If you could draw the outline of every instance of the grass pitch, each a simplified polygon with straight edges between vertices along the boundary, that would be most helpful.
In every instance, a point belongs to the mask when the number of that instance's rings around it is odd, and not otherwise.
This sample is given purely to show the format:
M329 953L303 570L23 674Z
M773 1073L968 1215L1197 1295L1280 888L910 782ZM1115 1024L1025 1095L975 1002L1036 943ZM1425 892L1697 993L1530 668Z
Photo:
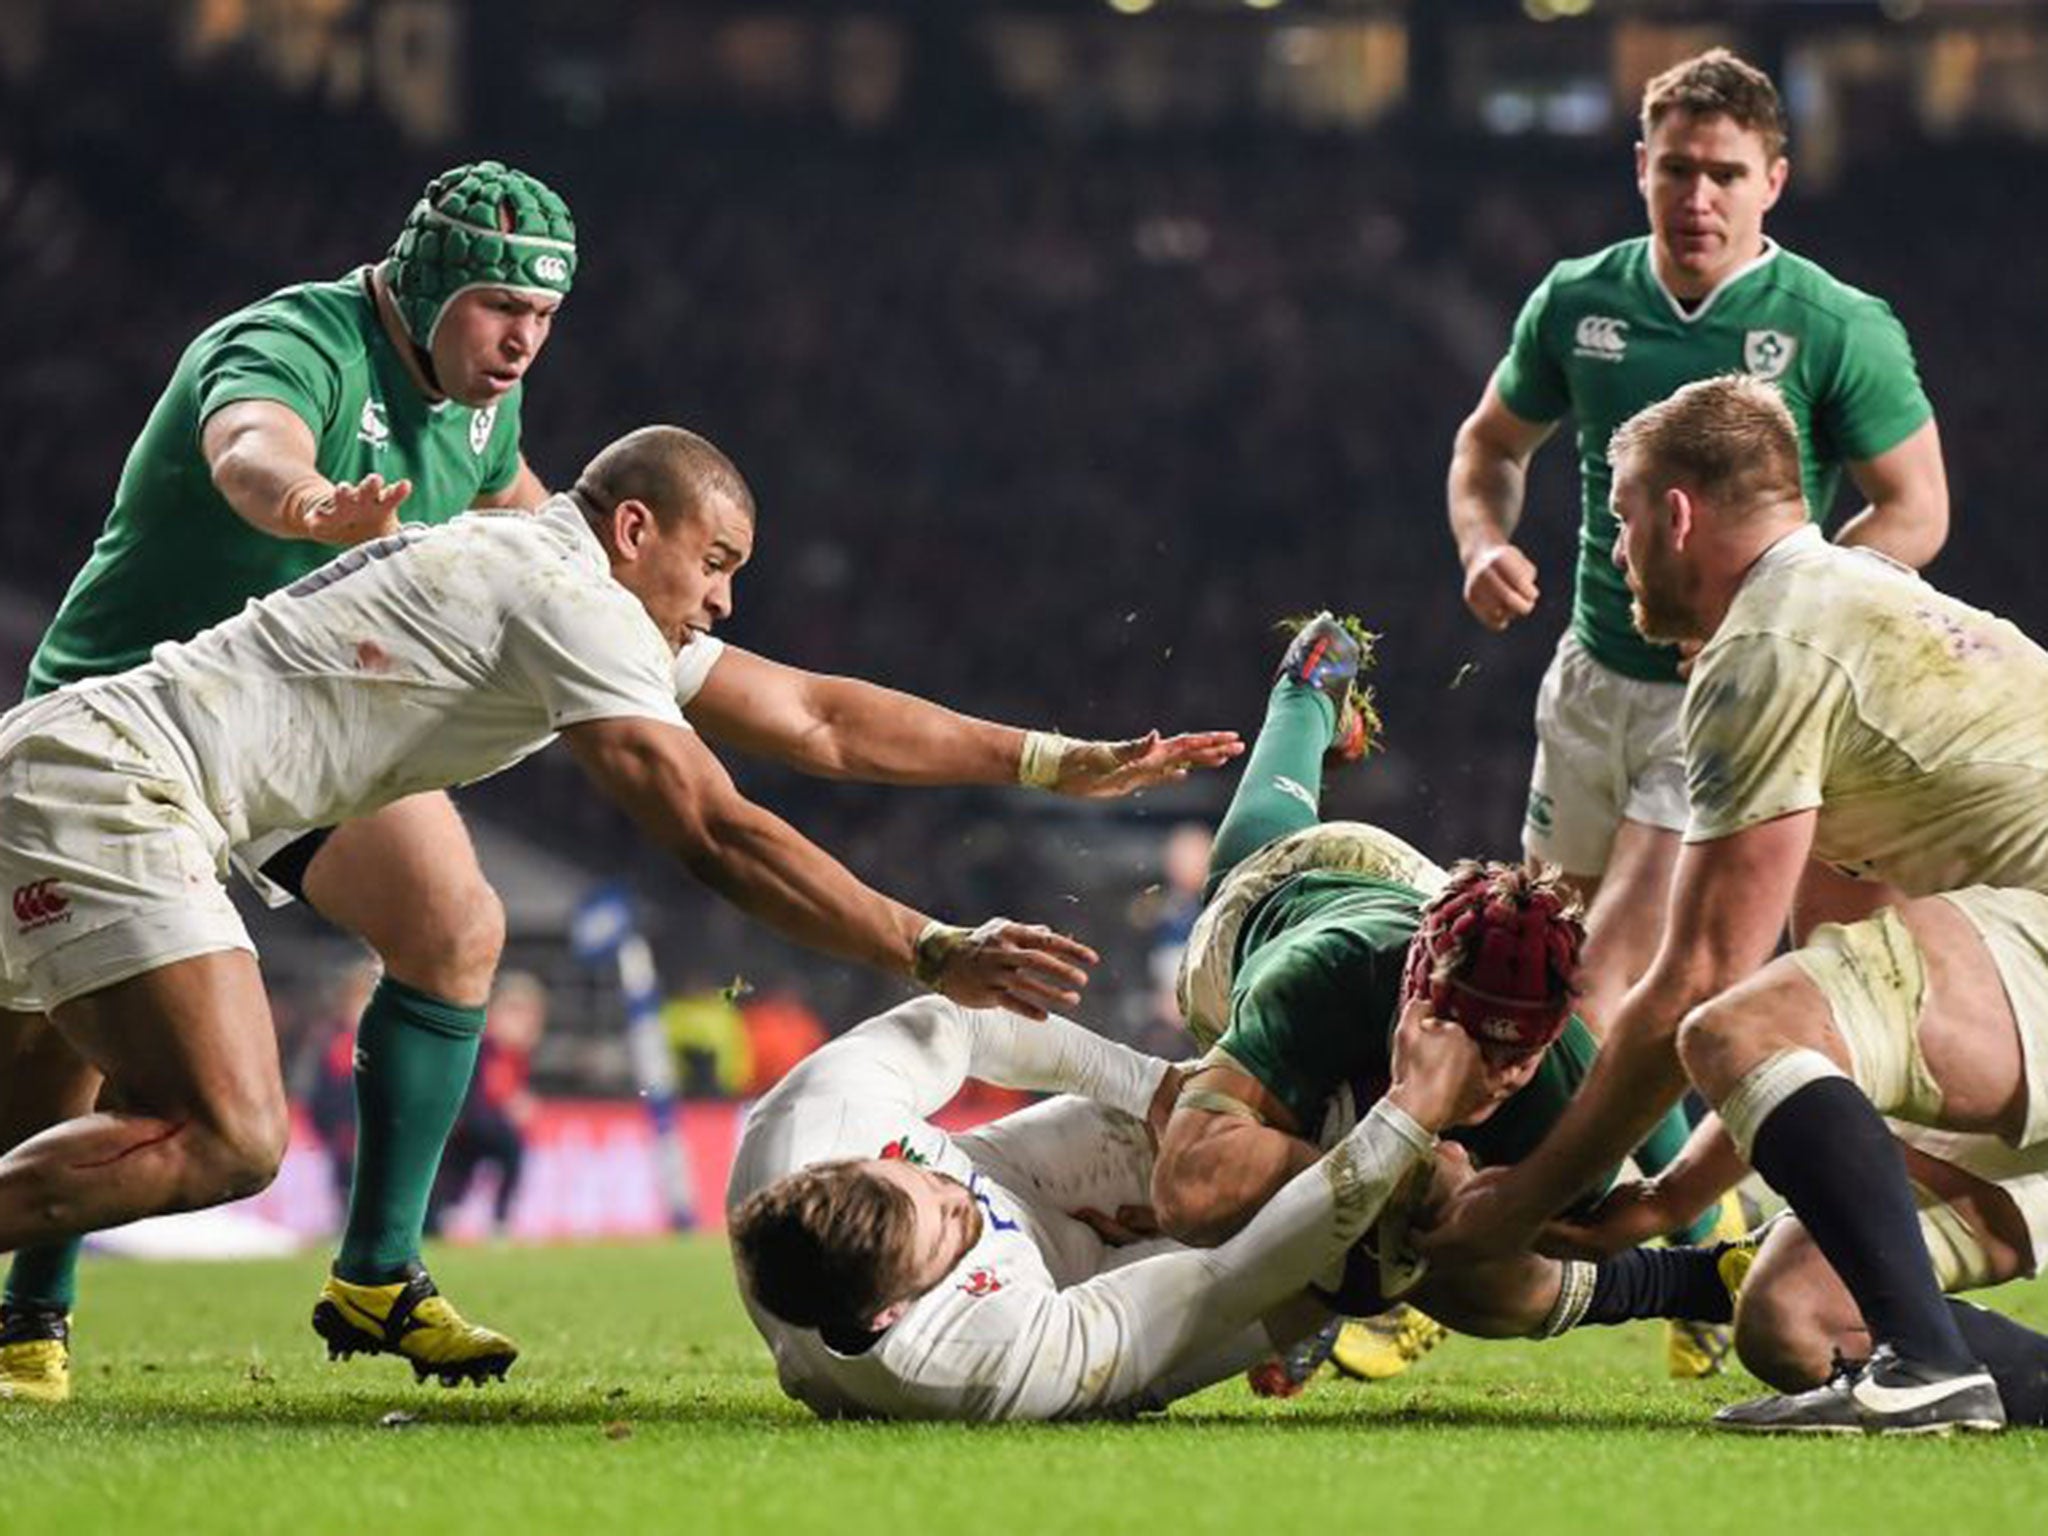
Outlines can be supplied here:
M321 1276L318 1259L224 1265L89 1264L78 1325L76 1399L60 1410L0 1403L0 1532L58 1536L114 1531L341 1533L548 1532L924 1533L1358 1530L1527 1536L1629 1530L1784 1536L2038 1532L2048 1523L2048 1434L1933 1442L1743 1440L1704 1429L1711 1408L1757 1390L1746 1376L1683 1386L1663 1381L1657 1329L1594 1330L1548 1346L1451 1341L1405 1377L1372 1388L1323 1377L1291 1404L1262 1403L1232 1382L1140 1424L1052 1426L819 1425L784 1400L733 1296L719 1238L636 1246L530 1251L455 1250L435 1255L435 1275L467 1311L514 1331L527 1351L507 1383L479 1390L416 1385L402 1362L363 1358L330 1366L305 1322ZM2048 1286L2005 1290L1997 1304L2048 1325Z

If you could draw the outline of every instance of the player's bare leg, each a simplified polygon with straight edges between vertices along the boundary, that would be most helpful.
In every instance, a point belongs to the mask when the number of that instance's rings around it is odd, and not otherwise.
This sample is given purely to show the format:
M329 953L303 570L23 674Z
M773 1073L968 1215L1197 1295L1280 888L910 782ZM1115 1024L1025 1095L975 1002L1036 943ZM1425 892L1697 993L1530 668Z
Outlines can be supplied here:
M308 865L304 883L307 898L323 916L360 938L379 954L387 977L463 1006L477 1006L486 1000L505 940L503 905L481 871L473 844L450 797L437 791L405 798L334 830Z
M409 797L334 830L307 865L302 887L316 910L369 943L384 962L385 976L364 1014L357 1049L358 1155L341 1249L314 1313L314 1325L336 1356L365 1352L402 1353L422 1376L435 1373L446 1383L503 1375L518 1351L503 1334L470 1324L437 1292L418 1259L427 1205L446 1141L470 1083L483 1023L483 1008L504 942L503 906L481 872L469 837L449 796L434 792Z
M1782 1392L1800 1392L1825 1382L1838 1361L1867 1359L1871 1350L1870 1333L1850 1293L1795 1215L1774 1223L1741 1290L1736 1319L1737 1350L1745 1368ZM1970 1288L2001 1283L2026 1273L2028 1241L2025 1219L2009 1195L1994 1185L1912 1147L1902 1147L1910 1177L1919 1189L1942 1202L1948 1215L1967 1229L1982 1267L1966 1278Z
M77 1052L99 1070L131 1109L83 1113L28 1139L0 1158L0 1249L92 1231L151 1215L214 1205L261 1190L274 1177L288 1139L289 1121L269 1007L253 955L233 949L179 961L66 1003L52 1012L55 1025Z
M9 1271L6 1299L0 1306L0 1400L62 1402L70 1397L69 1316L75 1300L75 1244L58 1244L17 1255ZM43 1015L0 1010L0 1153L57 1123L91 1111L100 1075L76 1053Z
M2006 1418L1985 1363L2004 1378L2019 1361L2048 1354L2048 1340L2015 1326L1994 1337L1975 1327L1967 1334L1944 1300L1907 1179L1881 1112L2016 1141L2027 1111L2024 1058L2016 1020L1991 953L1971 920L1946 899L1915 900L1776 962L1687 1018L1679 1036L1680 1055L1698 1087L1721 1108L1739 1148L1787 1198L1864 1316L1876 1341L1869 1367L1813 1391L1723 1410L1717 1423L1752 1430L1927 1432L2001 1427ZM1845 1008L1871 1061L1858 1065L1835 1015ZM1887 1011L1910 1008L1917 999L1918 1015L1894 1030ZM1813 1366L1794 1348L1775 1367ZM1899 1033L1910 1034L1916 1063L1907 1067ZM1885 1043L1897 1043L1898 1066L1879 1060Z
M1564 879L1587 907L1587 937L1581 975L1580 1016L1600 1035L1627 991L1647 970L1662 939L1671 878L1680 841L1676 832L1624 818L1617 828L1605 870L1598 876L1568 875Z

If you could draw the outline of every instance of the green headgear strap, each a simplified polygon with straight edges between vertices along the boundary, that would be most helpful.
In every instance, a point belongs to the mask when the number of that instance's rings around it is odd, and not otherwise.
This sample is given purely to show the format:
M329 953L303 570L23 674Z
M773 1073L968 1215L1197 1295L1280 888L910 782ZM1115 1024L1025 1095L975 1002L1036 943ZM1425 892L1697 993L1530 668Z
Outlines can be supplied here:
M565 202L539 179L489 159L451 169L436 177L408 216L384 265L384 276L407 331L417 345L430 351L434 332L450 301L467 289L486 286L565 296L571 288L577 262L574 223Z

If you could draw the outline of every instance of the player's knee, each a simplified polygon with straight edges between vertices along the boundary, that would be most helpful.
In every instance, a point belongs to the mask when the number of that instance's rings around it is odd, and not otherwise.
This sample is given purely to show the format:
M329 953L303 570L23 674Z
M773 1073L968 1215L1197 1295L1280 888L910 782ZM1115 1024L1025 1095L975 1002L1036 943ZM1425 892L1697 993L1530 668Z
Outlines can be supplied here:
M506 941L506 919L502 900L488 883L480 879L438 892L410 912L408 922L376 945L389 973L398 980L433 995L459 1001L480 999L488 990Z
M290 1114L284 1095L258 1092L241 1097L233 1106L216 1106L206 1120L192 1123L182 1132L190 1138L186 1203L199 1207L250 1196L268 1187L275 1180L290 1141Z
M1797 1285L1745 1287L1735 1318L1734 1337L1736 1352L1745 1368L1778 1391L1804 1391L1826 1380L1840 1333L1824 1309L1816 1307Z
M1715 1103L1740 1075L1738 1064L1749 1054L1747 1020L1744 1011L1717 997L1692 1009L1679 1022L1676 1045L1679 1057L1689 1077Z

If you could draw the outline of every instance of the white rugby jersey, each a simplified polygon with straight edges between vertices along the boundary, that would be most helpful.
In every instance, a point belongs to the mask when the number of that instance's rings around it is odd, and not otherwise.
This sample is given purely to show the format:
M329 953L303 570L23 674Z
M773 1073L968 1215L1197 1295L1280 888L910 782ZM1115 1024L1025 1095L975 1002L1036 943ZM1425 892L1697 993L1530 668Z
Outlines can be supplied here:
M1758 558L1695 666L1683 706L1692 842L1715 840L1789 813L1816 809L1815 855L1854 874L1889 881L1914 896L1981 884L2048 891L2048 653L2010 622L1946 596L1915 573L1874 552L1834 546L1809 525L1782 539Z
M1240 1343L1263 1314L1332 1271L1432 1139L1390 1105L1376 1111L1338 1151L1290 1183L1246 1229L1218 1250L1194 1250L1159 1241L1138 1258L1093 1244L1098 1274L1076 1274L1082 1226L1067 1214L1092 1176L1088 1148L1053 1148L1042 1191L1025 1198L976 1163L977 1134L954 1139L924 1118L950 1099L968 1075L1009 1086L1069 1090L1141 1119L1167 1066L1058 1019L1035 1024L996 1010L968 1010L934 995L919 998L868 1021L805 1060L755 1107L742 1134L728 1189L728 1214L751 1194L808 1165L837 1159L903 1157L960 1180L973 1193L983 1216L980 1236L945 1277L860 1355L840 1355L812 1331L776 1320L740 1288L751 1318L772 1350L783 1389L822 1415L983 1420L1059 1418L1156 1403L1219 1378L1258 1357ZM1013 1151L1006 1171L1024 1174Z
M469 782L498 772L545 746L562 727L604 718L641 717L687 729L676 696L688 674L637 598L611 578L604 550L569 497L555 497L534 512L477 510L438 527L415 526L348 551L288 588L251 601L240 614L184 642L158 645L148 664L73 687L87 702L181 766L233 843L276 829L334 825L416 792ZM693 672L698 685L716 657L715 647Z

